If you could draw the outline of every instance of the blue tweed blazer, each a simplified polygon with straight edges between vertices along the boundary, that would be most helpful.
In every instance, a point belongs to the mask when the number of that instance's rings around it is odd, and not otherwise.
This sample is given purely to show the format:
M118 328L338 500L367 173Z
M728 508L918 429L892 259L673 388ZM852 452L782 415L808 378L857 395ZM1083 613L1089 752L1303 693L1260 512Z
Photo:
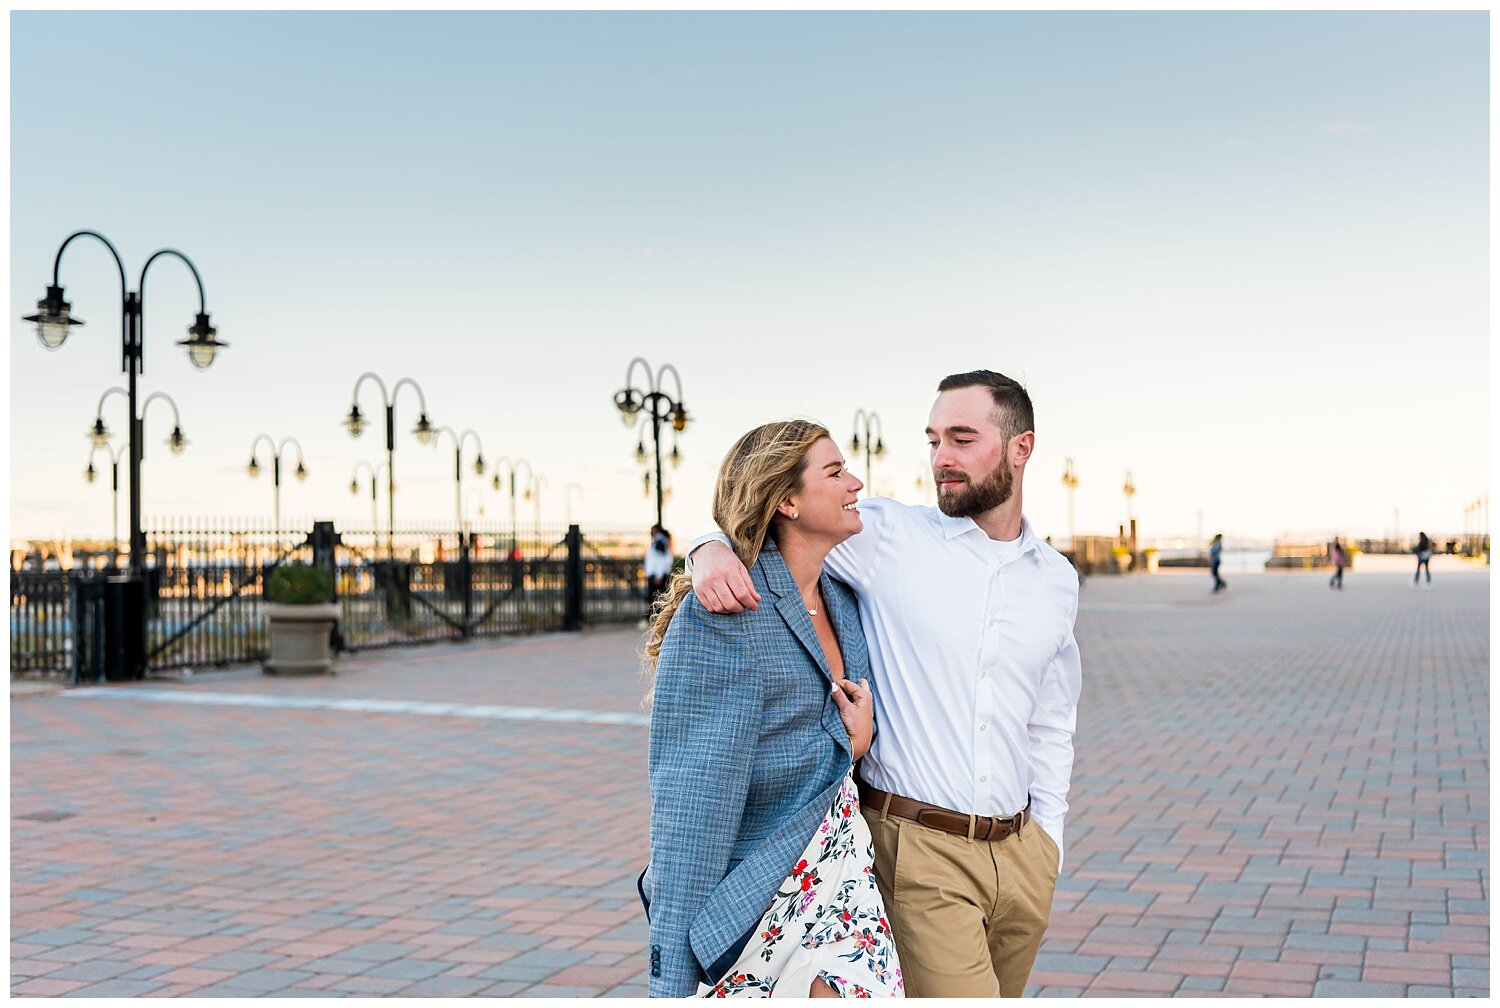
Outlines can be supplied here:
M757 923L820 823L852 762L851 744L831 695L831 673L801 595L774 543L769 540L749 574L762 599L757 610L728 615L709 612L690 592L665 634L656 674L649 749L651 863L640 885L649 905L649 989L651 996L693 996L699 983L718 981L704 972ZM869 679L868 653L853 592L824 573L820 585L850 679Z

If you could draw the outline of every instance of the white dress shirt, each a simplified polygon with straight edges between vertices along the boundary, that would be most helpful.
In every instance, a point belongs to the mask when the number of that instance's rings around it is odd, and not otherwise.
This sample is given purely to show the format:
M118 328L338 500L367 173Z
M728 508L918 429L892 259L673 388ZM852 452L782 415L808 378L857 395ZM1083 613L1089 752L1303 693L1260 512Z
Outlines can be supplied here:
M836 547L827 558L827 570L851 586L857 595L873 673L877 734L860 768L863 779L876 788L967 814L1009 816L1024 808L1030 795L1033 818L1062 849L1081 676L1080 654L1072 631L1077 611L1078 577L1068 560L1036 536L1023 516L1021 535L1011 543L992 540L971 518L951 518L933 506L910 506L879 497L858 502L865 530ZM694 542L691 549L711 539L727 540L716 534Z

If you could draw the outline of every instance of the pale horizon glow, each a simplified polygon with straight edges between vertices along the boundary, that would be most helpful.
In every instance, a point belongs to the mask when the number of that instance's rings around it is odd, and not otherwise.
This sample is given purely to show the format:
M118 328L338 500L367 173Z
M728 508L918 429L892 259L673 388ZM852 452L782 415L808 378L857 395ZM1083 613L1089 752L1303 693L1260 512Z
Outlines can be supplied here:
M348 491L356 461L383 462L380 397L368 383L359 396L367 431L355 441L342 426L361 372L420 382L433 424L478 431L486 459L525 457L545 480L543 522L562 523L569 483L575 522L645 530L655 513L612 400L632 356L678 368L691 417L665 518L680 545L707 527L716 466L737 435L763 420L802 415L827 424L870 489L912 502L932 501L924 429L939 378L987 366L1023 381L1035 400L1038 442L1024 485L1026 513L1039 534L1068 538L1064 459L1074 460L1078 534L1110 534L1125 521L1127 471L1137 488L1131 507L1147 540L1223 532L1232 540L1457 533L1488 480L1488 15L1484 13L438 13L14 12L11 17L11 538L109 536L109 463L84 482L95 404L120 373L118 276L102 246L75 241L60 278L84 327L50 353L21 319L44 293L59 243L75 229L98 229L118 245L132 277L155 248L181 248L202 272L211 318L229 347L200 372L179 347L198 305L182 264L159 261L148 282L142 398L161 389L177 402L188 450L169 453L170 409L146 413L145 514L271 518L270 460L262 443L258 480L245 474L257 433L301 442L310 478L299 483L284 462L281 514L369 526L368 483ZM417 445L415 396L397 404L397 526L453 521L452 441ZM871 476L848 445L856 409L878 412L888 453ZM492 524L509 510L464 450L465 494ZM116 396L104 408L118 448L126 410Z

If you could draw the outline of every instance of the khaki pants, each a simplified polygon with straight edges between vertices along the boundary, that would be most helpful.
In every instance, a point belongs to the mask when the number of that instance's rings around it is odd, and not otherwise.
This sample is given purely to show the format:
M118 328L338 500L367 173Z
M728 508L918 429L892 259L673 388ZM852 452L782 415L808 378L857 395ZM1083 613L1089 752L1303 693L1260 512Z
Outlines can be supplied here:
M998 841L971 840L891 815L883 823L880 808L867 805L861 808L873 836L877 880L892 927L908 997L1021 997L1049 920L1058 869L1058 847L1039 825L1029 821L1019 833Z

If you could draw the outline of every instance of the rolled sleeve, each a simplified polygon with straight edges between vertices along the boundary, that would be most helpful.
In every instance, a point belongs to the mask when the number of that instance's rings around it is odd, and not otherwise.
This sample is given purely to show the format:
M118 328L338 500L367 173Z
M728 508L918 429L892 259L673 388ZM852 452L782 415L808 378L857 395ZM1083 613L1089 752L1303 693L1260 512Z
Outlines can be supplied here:
M715 886L725 877L745 806L753 753L761 721L762 695L738 617L711 614L689 595L676 615L663 646L655 677L648 763L651 798L650 832L652 891L649 930L654 962L648 991L653 996L682 997L696 994L702 970L689 945L689 926Z
M1076 728L1077 707L1081 691L1081 657L1072 628L1077 613L1077 598L1075 589L1067 638L1043 674L1034 709L1027 726L1032 774L1032 816L1055 842L1059 851L1059 871L1064 859L1064 828L1074 756L1073 740Z

